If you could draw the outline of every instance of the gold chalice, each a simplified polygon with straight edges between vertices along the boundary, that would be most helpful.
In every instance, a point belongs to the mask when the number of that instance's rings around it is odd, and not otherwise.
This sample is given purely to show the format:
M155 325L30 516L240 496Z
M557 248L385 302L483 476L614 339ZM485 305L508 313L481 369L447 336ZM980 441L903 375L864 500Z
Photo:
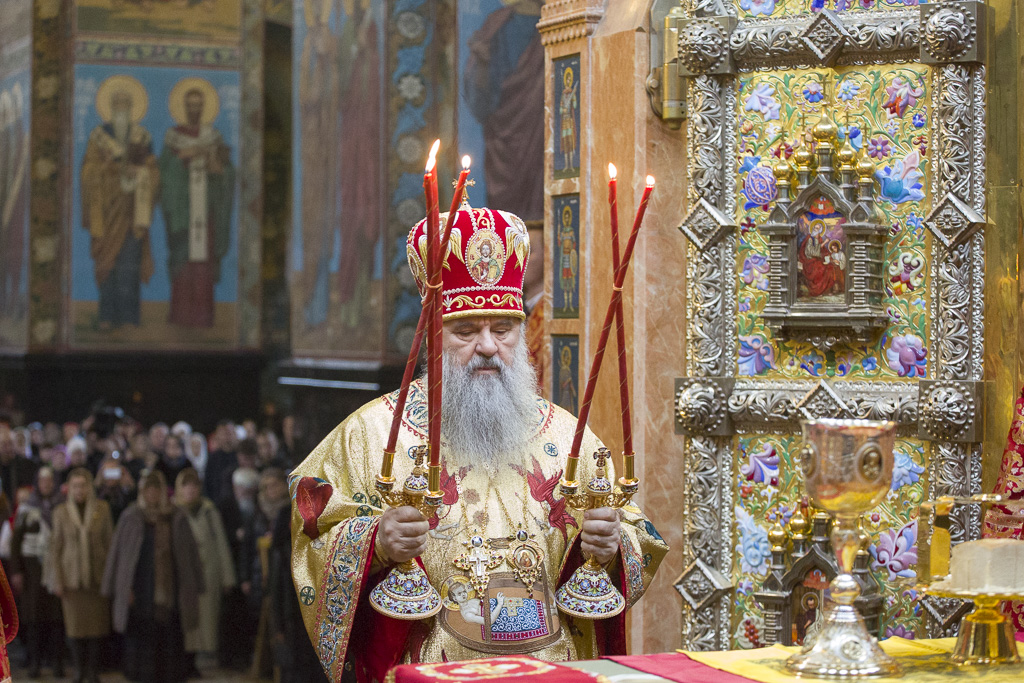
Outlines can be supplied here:
M875 637L871 636L854 604L862 589L852 574L855 559L859 551L867 546L869 539L857 523L858 517L882 501L890 488L893 474L895 423L886 421L819 419L803 421L803 444L799 451L799 461L812 505L835 516L831 537L840 571L830 584L830 593L834 604L828 612L818 637L786 661L785 667L788 672L801 676L837 679L901 675L900 667L894 659L882 651Z

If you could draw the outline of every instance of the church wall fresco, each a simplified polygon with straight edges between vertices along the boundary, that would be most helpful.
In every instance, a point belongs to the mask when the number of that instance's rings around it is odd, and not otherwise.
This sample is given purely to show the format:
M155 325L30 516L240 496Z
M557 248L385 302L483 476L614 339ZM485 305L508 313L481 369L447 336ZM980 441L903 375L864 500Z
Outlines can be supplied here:
M30 160L31 84L30 66L32 42L32 23L31 2L26 0L7 3L0 19L0 349L21 350L27 343L28 284L29 270L28 252L29 244Z
M554 179L562 179L578 177L580 173L580 165L581 85L583 77L579 55L570 55L553 61L551 87L555 113L554 121L556 129L553 139L554 155Z
M552 361L552 376L551 394L553 402L575 415L579 412L580 393L579 388L579 356L580 348L578 335L557 335L551 335Z
M930 131L928 99L931 95L928 68L919 66L759 72L740 78L736 117L740 135L737 162L737 223L740 227L738 257L738 375L774 379L838 378L911 379L932 376L928 371L928 261L931 239L924 227L931 158L927 142ZM857 151L863 151L876 165L882 209L891 228L885 249L884 302L889 328L869 344L837 346L831 349L815 349L810 343L776 339L759 318L767 299L768 244L757 228L767 220L769 204L778 191L770 167L781 153L790 159L804 120L808 129L817 121L823 104L827 104L829 112ZM845 268L826 252L812 259L802 247L798 253L803 295L823 291L833 281L833 288L841 287ZM801 246L809 239L801 235ZM826 239L836 245L842 240Z
M383 346L387 306L385 300L386 247L383 231L386 210L387 136L386 96L387 88L386 4L380 0L329 0L295 4L293 43L293 190L294 194L290 264L292 291L292 341L295 355L337 355L379 357Z
M74 32L67 99L69 137L63 142L68 166L63 176L66 268L63 313L51 340L76 348L103 349L216 350L253 347L260 345L260 248L262 136L262 6L258 0L215 0L183 6L160 3L110 3L103 0L83 0L71 6L66 20Z
M237 338L238 260L238 194L240 89L238 71L206 71L163 67L78 64L75 69L72 168L71 264L72 344L123 344L153 346L235 346ZM189 229L190 215L196 212L187 156L190 142L181 132L188 123L186 110L190 92L202 93L201 121L212 128L199 138L198 153L205 155L205 197L207 225L199 236ZM107 159L117 144L116 102L119 97L132 99L127 137L129 164L135 168L136 178L128 179ZM106 183L134 183L134 213L131 224L118 225L121 210Z

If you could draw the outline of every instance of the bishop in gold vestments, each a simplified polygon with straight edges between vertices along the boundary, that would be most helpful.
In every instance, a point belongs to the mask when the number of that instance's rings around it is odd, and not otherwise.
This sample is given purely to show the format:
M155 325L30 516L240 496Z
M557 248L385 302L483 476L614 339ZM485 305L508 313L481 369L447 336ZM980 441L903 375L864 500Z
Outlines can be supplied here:
M458 212L443 274L444 355L441 462L442 506L429 520L402 522L413 508L386 509L374 487L397 401L397 391L370 402L344 420L292 474L293 518L293 576L307 630L329 679L380 680L397 663L451 661L522 652L550 662L625 653L625 616L590 622L560 614L554 602L555 589L591 554L604 563L630 607L643 595L668 547L637 506L580 513L567 509L557 489L577 423L571 414L535 395L536 381L522 333L522 281L529 255L529 239L523 222L509 213L464 207ZM415 553L445 605L436 617L418 621L395 620L373 611L366 596L395 563ZM393 473L400 484L413 468L412 452L427 440L426 384L420 379L413 383L402 417ZM424 293L422 223L410 233L408 253L412 269ZM586 483L595 471L592 455L602 444L588 428L583 443L578 479ZM498 268L470 269L473 253L486 241Z

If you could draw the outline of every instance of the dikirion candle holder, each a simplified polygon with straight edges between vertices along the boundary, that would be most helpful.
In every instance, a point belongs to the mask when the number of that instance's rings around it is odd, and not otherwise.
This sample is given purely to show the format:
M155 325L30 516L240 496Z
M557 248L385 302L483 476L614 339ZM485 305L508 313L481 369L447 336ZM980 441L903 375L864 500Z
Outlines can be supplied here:
M566 614L585 619L600 619L614 617L627 607L624 598L604 568L593 557L589 557L584 564L575 571L567 582L558 588L555 599L557 607ZM561 483L561 492L568 508L579 511L607 507L618 509L628 504L639 487L636 479L623 477L616 487L606 477L606 468L610 453L607 448L601 447L594 454L596 464L594 477L589 481L582 492L578 492L578 484L564 479Z
M426 619L437 614L442 606L441 596L432 585L423 569L413 560L408 560L391 569L386 577L371 590L369 597L371 606L377 611L389 617L406 620ZM415 463L401 490L394 491L394 479L383 475L378 475L375 486L384 501L391 507L411 506L429 519L441 503L440 497L430 495L427 474L423 467L427 446L417 446L414 452Z
M830 513L835 519L831 534L832 544L837 556L839 572L830 584L830 596L834 602L816 639L806 644L801 652L790 657L784 665L787 673L816 678L845 679L903 675L895 659L883 651L874 637L870 635L854 603L861 591L860 585L852 573L857 552L867 547L869 538L858 524L858 517L878 505L890 490L894 461L895 423L887 421L818 419L802 421L803 443L798 452L806 488L812 506Z

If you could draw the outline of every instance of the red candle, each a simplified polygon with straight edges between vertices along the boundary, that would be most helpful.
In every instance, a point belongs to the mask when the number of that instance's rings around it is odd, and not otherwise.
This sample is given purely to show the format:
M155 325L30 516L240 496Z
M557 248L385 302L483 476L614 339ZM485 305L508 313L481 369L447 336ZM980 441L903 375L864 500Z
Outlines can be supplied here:
M631 423L631 409L629 395L624 327L624 317L622 301L620 297L615 313L618 354L620 403L624 449L624 455L628 456L633 454ZM617 171L614 165L609 162L609 197L612 250L613 276L617 273L620 263L620 253L617 207Z
M645 214L654 185L654 177L647 175L647 183L635 219L630 236L615 275L612 297L606 312L605 322L601 332L581 406L574 438L569 455L570 462L567 463L566 480L574 479L576 467L572 459L578 459L579 452L603 358L614 316L621 300L621 290L634 248L637 236Z
M393 418L385 453L393 457L410 386L419 355L428 320L432 319L434 302L429 289L423 304L417 327L407 360ZM455 212L461 203L470 167L470 156L463 156L463 168L458 180L452 202L452 209L449 213L442 245L448 244L454 223ZM429 203L428 179L424 177L425 194ZM447 250L442 246L441 253L447 254ZM434 275L439 278L440 273ZM390 477L390 471L386 474Z
M425 178L425 192L427 196L427 224L426 228L428 272L428 297L432 300L427 327L428 381L428 425L429 467L436 467L439 463L441 383L440 370L440 274L441 260L440 253L438 191L436 171L436 154L440 143L438 139L432 147Z

